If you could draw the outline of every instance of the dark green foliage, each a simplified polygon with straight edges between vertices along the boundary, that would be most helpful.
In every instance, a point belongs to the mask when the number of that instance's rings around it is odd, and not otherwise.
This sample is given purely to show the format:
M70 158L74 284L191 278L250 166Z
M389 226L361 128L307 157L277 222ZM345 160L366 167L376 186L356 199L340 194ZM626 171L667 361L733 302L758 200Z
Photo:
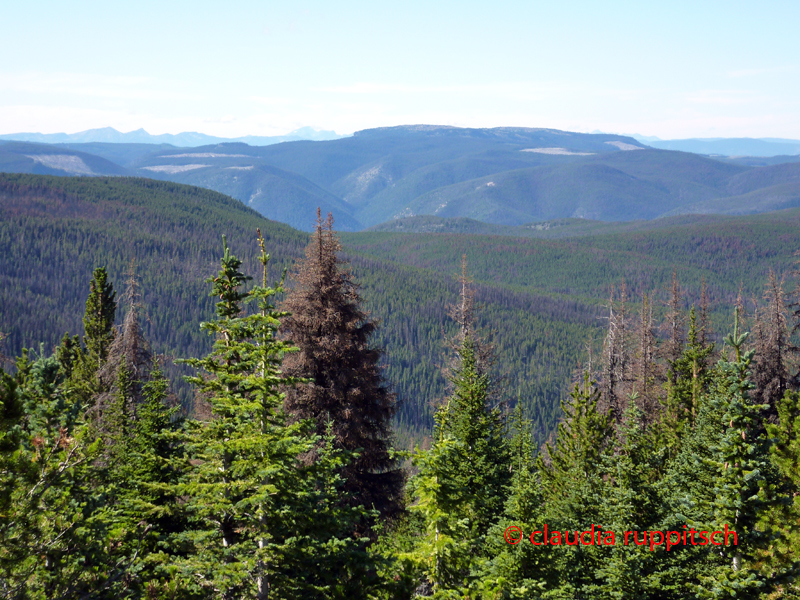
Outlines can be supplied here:
M644 426L643 416L633 403L625 415L621 442L617 448L603 457L603 479L599 520L604 530L618 532L614 545L601 548L603 556L595 571L596 583L587 587L587 592L593 589L601 597L650 598L668 594L673 598L684 592L664 575L664 558L637 544L625 545L624 532L663 530L667 524L680 528L679 519L666 518L664 502L657 485L659 472L665 457L663 452L653 448Z
M509 446L505 436L505 424L499 409L490 404L495 396L491 371L491 349L475 334L472 296L462 262L461 299L452 312L461 330L453 342L455 354L447 375L452 387L450 396L437 412L432 447L427 451L416 450L414 465L419 471L409 486L416 502L410 508L422 516L426 533L412 555L422 577L422 585L430 587L435 597L455 597L460 594L474 593L484 585L480 575L488 558L486 536L491 526L499 520L508 496L512 472L512 461Z
M199 369L196 419L183 422L142 330L152 330L163 343L183 322L162 323L158 303L147 312L167 329L139 324L144 311L131 284L124 321L111 340L112 319L94 308L87 311L86 350L78 337L64 336L54 353L24 351L12 371L0 373L0 596L12 598L266 598L302 598L406 598L429 595L444 598L628 598L656 600L714 597L769 598L798 596L790 577L798 570L798 439L800 403L795 389L772 401L771 422L764 423L763 397L750 381L753 356L736 328L728 340L733 354L712 367L704 301L684 332L683 304L677 291L665 312L651 293L641 316L629 319L627 349L639 347L617 391L625 412L613 416L590 376L574 388L556 436L540 456L535 449L561 414L547 403L561 396L586 332L599 332L595 317L601 313L584 282L571 282L584 300L561 296L545 280L546 295L507 266L516 288L492 281L492 265L503 267L502 253L519 257L527 242L445 235L455 248L470 243L488 254L478 260L484 280L475 296L488 302L476 324L463 270L452 361L437 380L433 375L446 302L458 289L439 275L453 265L410 242L394 247L386 237L378 253L400 248L410 254L386 262L356 254L353 263L367 300L388 318L382 339L392 353L393 339L405 344L387 360L387 372L419 395L398 421L410 432L431 415L433 400L440 396L431 449L414 454L415 475L408 489L410 512L372 536L351 535L378 516L360 507L343 477L356 456L336 442L335 424L290 423L281 392L294 384L284 365L294 349L277 334L283 314L272 306L281 285L267 286L265 242L249 258L262 267L260 281L249 291L246 263L225 248L220 272L210 280L217 318L202 325L214 337L210 355L188 361ZM738 544L648 548L623 542L625 531L725 530L735 528ZM561 246L563 264L603 265L604 243L639 259L648 247L645 238L622 236L615 242L599 239ZM529 534L544 527L580 536L593 525L616 534L615 545L533 546ZM67 182L83 193L113 189L150 208L137 193L153 182ZM175 210L187 219L205 209L178 188L150 200L176 203ZM510 388L519 392L513 419L507 420L496 367L510 372ZM756 256L747 267L743 249L730 260L752 275L784 255ZM169 260L152 256L142 277L164 284ZM375 326L356 305L351 322L361 344ZM111 296L109 277L97 272L88 305ZM481 322L495 328L498 363L475 332ZM532 253L517 266L523 274L553 272ZM378 376L354 378L353 390L373 393ZM721 273L710 290L723 303L730 285ZM647 264L657 267L675 259L667 239L659 238L665 256ZM523 529L520 545L508 545L503 534L512 525ZM672 271L654 269L637 286L668 279ZM775 363L762 351L762 373L775 373ZM370 373L376 375L377 354L367 345ZM659 339L657 321L666 312L666 340ZM209 195L206 202L220 218L226 211ZM545 261L559 249L550 242L541 247ZM398 264L400 259L417 264L424 257L430 270ZM783 309L774 292L767 300L777 315ZM142 220L128 216L131 241ZM50 187L27 197L47 201ZM749 239L754 245L763 233L757 226ZM13 216L13 201L1 207ZM175 283L171 293L189 293ZM192 222L204 232L204 218Z
M564 420L559 426L555 447L546 446L546 454L537 460L544 501L544 521L552 531L582 532L591 529L592 524L602 526L603 476L602 455L613 447L613 430L609 413L603 414L598 411L600 392L585 374L582 385L576 384L572 392L570 402L563 402ZM601 567L604 557L597 547L560 547L551 551L553 575L562 593L586 594L596 592L596 570Z
M240 271L242 262L231 254L225 242L220 272L212 279L212 295L218 298L216 319L201 326L216 337L212 354L203 359L188 359L186 363L207 373L190 379L204 396L212 412L209 421L191 423L187 442L194 464L180 488L188 497L186 507L191 523L181 538L191 547L191 554L178 563L184 584L202 588L206 594L227 598L363 597L371 588L366 571L369 567L364 542L348 537L356 521L364 516L364 511L339 502L341 480L336 474L348 457L326 444L315 464L305 467L299 458L313 448L317 439L307 434L307 422L288 423L278 388L296 382L279 371L283 356L294 348L275 337L282 313L275 311L271 298L282 289L266 287L267 257L262 242L262 284L247 293L242 286L249 278ZM247 316L244 311L246 302L256 302L258 311Z
M113 339L113 326L116 310L115 293L112 285L108 280L108 276L105 266L95 269L90 286L90 292L86 304L86 310L83 322L85 331L83 341L87 351L94 360L98 366L104 362L107 357L109 347Z
M576 384L570 397L570 401L562 403L563 422L559 424L555 447L547 446L547 462L539 458L539 468L544 485L553 496L565 496L578 479L586 479L599 468L601 455L612 441L612 426L610 420L610 415L601 413L598 409L600 392L586 374L582 385Z
M87 280L97 264L105 264L110 280L122 282L131 260L135 260L147 316L141 319L142 334L150 341L154 353L167 356L163 368L187 412L194 408L192 392L178 377L187 370L171 363L171 356L203 356L211 344L192 324L213 315L213 300L203 292L201 279L213 271L219 233L228 233L228 240L245 239L259 226L275 256L279 271L301 256L308 237L285 226L268 222L236 201L205 190L163 182L129 179L58 178L0 175L0 241L8 250L0 261L4 284L0 289L0 329L7 331L6 352L11 355L40 340L50 349L60 342L65 331L81 332ZM365 308L382 324L373 339L374 346L387 348L384 377L398 397L399 411L395 418L397 445L407 448L430 434L434 418L428 399L444 397L446 387L435 366L442 351L442 326L447 320L446 305L458 291L454 282L435 273L347 252L355 279L359 281ZM564 387L587 339L598 332L594 309L582 300L567 299L495 284L477 286L477 300L485 305L479 325L496 332L495 339L505 359L503 370L509 372L509 389L521 390L527 416L532 420L539 445L556 425ZM241 254L246 272L258 269L257 252L245 246Z
M733 333L724 340L734 349L735 359L719 362L718 369L719 382L709 400L721 414L724 432L712 445L712 464L716 471L714 486L715 498L711 501L708 531L723 530L726 525L737 533L737 545L719 546L719 552L727 564L722 565L709 576L702 577L698 591L699 597L716 598L729 597L734 593L748 595L769 593L781 580L779 572L773 576L764 575L755 563L759 557L758 552L770 546L770 533L760 522L769 507L780 502L782 492L780 479L769 459L770 443L760 426L760 414L766 407L752 402L748 396L755 386L748 380L753 351L744 352L743 345L748 334L738 334L738 319Z
M557 578L552 567L553 561L552 548L534 545L525 537L517 544L511 545L504 539L507 528L516 526L526 533L542 530L544 520L544 496L540 477L536 467L536 451L531 433L530 422L523 418L522 406L518 404L511 418L511 463L512 477L503 515L486 535L487 555L492 557L482 572L482 578L501 588L505 588L512 598L529 598L556 584Z
M765 519L767 526L779 532L781 539L773 541L771 553L773 559L771 563L778 569L787 567L797 569L797 550L800 546L800 530L797 526L800 522L800 467L800 393L790 390L777 405L778 424L766 424L767 434L774 442L770 449L773 462L790 482L787 486L792 496L791 502L776 506L770 515ZM800 595L796 582L793 588L795 596Z
M103 495L95 480L96 471L92 464L99 456L99 445L87 437L79 409L66 393L59 363L54 357L39 356L33 361L26 352L17 362L17 371L12 378L4 373L4 406L22 405L23 418L5 420L3 432L15 445L7 444L1 458L4 510L0 522L0 589L11 597L38 598L79 597L84 594L100 593L122 576L127 565L125 558L115 547L114 532L109 529Z
M204 294L202 279L213 271L221 227L233 240L248 237L259 227L285 267L302 252L307 237L286 226L269 222L237 201L214 192L170 183L128 178L66 178L0 174L0 244L9 249L0 267L4 284L0 289L0 329L8 333L6 351L16 355L24 347L43 342L48 350L58 344L64 332L82 332L87 280L98 264L105 265L109 281L123 282L131 261L135 261L143 294L140 302L149 308L148 318L141 321L142 333L151 342L153 351L168 357L205 354L211 344L193 324L213 314L213 301ZM249 270L258 268L256 250L245 250L242 259ZM175 383L183 372L168 360L163 368ZM177 391L186 409L192 409L188 386L178 386Z
M108 275L104 266L95 269L90 285L90 290L83 319L84 331L83 344L78 343L77 338L70 340L66 333L56 354L62 365L62 370L70 375L70 386L85 408L94 405L98 395L107 391L109 382L100 382L99 372L106 360L115 332L113 327L116 311L115 293L112 285L108 280Z
M711 367L708 360L714 351L714 344L703 344L702 333L698 328L695 307L690 309L688 339L679 358L669 363L665 404L662 411L659 426L654 429L654 441L658 447L663 447L669 457L675 457L680 450L680 443L694 426L697 418L703 396L708 392L711 381Z
M776 464L786 476L791 478L795 485L800 486L800 393L790 390L778 404L777 409L779 419L777 424L767 424L767 433L775 442L771 449L773 459Z

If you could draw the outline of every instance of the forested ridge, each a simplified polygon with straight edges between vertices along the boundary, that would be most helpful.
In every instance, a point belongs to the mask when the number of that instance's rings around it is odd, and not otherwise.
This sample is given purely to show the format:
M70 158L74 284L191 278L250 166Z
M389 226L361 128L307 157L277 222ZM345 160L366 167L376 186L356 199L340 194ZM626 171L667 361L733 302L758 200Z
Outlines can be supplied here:
M651 149L627 136L509 127L477 129L427 125L413 125L362 130L351 136L325 141L296 141L260 147L241 143L219 143L188 149L161 145L101 143L79 144L48 144L0 140L0 171L58 175L137 175L209 188L237 198L265 216L308 232L316 206L338 215L339 230L348 231L389 224L399 217L474 219L496 227L512 229L526 223L580 218L611 222L692 214L753 214L795 207L800 203L799 166L790 156L753 163L747 159L727 159L684 152Z
M711 319L718 333L731 325L729 308L741 291L747 304L760 297L769 268L784 274L790 270L800 211L792 210L743 218L726 218L712 226L704 222L678 224L653 231L588 236L564 240L535 240L490 236L359 233L343 235L345 249L369 310L383 324L375 338L385 349L386 376L402 402L395 421L398 437L407 447L429 435L433 422L432 399L442 399L445 384L436 367L441 363L443 329L447 329L446 306L457 291L455 277L462 254L466 254L479 302L485 306L476 318L494 337L502 354L508 398L520 397L539 443L553 431L560 412L560 403L579 363L588 361L587 344L599 353L607 298L624 283L631 298L649 293L657 319L665 314L670 279L674 269L687 292L683 307L699 301L704 280ZM175 358L203 353L210 345L194 325L210 316L213 303L202 294L202 278L212 271L221 233L226 233L234 247L260 225L272 248L274 273L295 263L307 238L304 234L265 219L233 199L202 189L151 180L3 175L0 236L8 250L3 256L0 320L7 354L15 355L24 347L52 349L64 333L81 331L80 315L87 277L96 266L106 266L112 279L119 281L133 260L141 280L146 317L142 324L156 352ZM191 392L179 379L186 371L168 362L165 369L186 408L191 410ZM239 252L246 266L255 266L253 247L243 246Z
M120 178L65 178L23 175L2 175L0 237L6 249L0 270L0 331L6 334L5 354L17 355L23 347L43 347L49 353L65 333L80 333L86 283L95 267L105 266L112 281L121 281L132 260L141 283L144 331L156 352L174 358L203 354L211 345L196 325L213 314L213 300L204 295L202 279L212 272L223 232L248 268L257 267L255 248L243 243L260 226L274 257L270 269L276 276L301 256L307 235L267 220L235 200L207 190L158 181ZM445 274L401 265L345 249L369 310L382 324L375 340L386 348L387 378L402 402L396 420L398 436L406 446L427 436L433 423L430 399L444 396L444 382L437 370L442 350L442 329L447 327L446 307L457 292L454 272ZM598 335L595 309L586 307L586 301L559 298L501 286L478 286L478 299L486 305L484 321L498 331L497 340L507 354L510 394L521 392L541 440L555 427L561 397L587 339ZM164 366L186 408L191 411L192 393L179 379L185 370L169 362Z

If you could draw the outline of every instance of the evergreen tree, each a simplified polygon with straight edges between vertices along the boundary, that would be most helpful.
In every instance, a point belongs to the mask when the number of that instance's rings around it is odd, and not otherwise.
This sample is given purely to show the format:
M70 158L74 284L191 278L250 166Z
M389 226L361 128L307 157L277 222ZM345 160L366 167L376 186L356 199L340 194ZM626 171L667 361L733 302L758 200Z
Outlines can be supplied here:
M704 345L702 338L702 331L698 329L695 307L690 309L688 339L679 357L668 362L668 375L666 383L666 395L665 404L660 416L660 421L654 429L653 436L656 447L666 449L668 459L673 458L679 453L682 441L695 425L703 395L707 393L711 382L711 369L709 361L714 349L714 344Z
M148 372L148 380L142 384L141 401L136 410L136 418L113 431L118 437L112 440L109 469L112 481L113 499L118 508L116 524L126 533L126 549L134 558L126 580L113 588L117 595L132 593L137 596L152 596L163 595L172 598L194 598L197 590L179 589L173 573L175 560L180 560L187 550L179 538L188 526L182 499L176 494L182 475L191 467L186 459L181 434L182 419L177 418L178 406L169 406L168 383L155 360ZM130 372L124 359L120 364L117 391L120 401L111 405L123 413L131 404Z
M286 390L286 409L298 419L309 419L314 422L317 436L323 439L330 421L336 447L359 454L344 470L345 488L358 504L377 509L384 517L396 515L401 508L403 475L390 451L391 420L396 410L395 398L382 380L380 362L382 352L370 343L378 325L363 310L357 284L338 256L341 247L333 228L332 215L323 222L318 209L316 228L303 260L298 266L293 288L283 305L290 314L283 319L282 329L300 351L286 357L284 368L287 375L307 379L305 383Z
M588 478L589 474L596 471L600 463L600 457L613 440L613 431L609 413L604 414L599 411L600 392L593 382L589 381L587 372L582 385L576 384L571 394L569 402L562 402L563 419L558 428L555 446L546 445L546 457L539 457L538 462L544 486L554 496L564 496L575 483L574 478Z
M722 415L724 430L721 437L712 446L712 464L716 470L714 490L715 494L711 504L712 520L705 529L711 531L734 530L737 544L719 544L715 549L728 561L717 569L712 576L702 577L698 593L701 597L714 598L729 597L734 594L755 595L768 593L781 582L781 573L765 574L756 564L760 551L769 546L773 533L760 526L769 508L782 500L781 480L769 457L770 443L762 429L760 413L766 406L752 403L750 392L755 388L749 379L749 371L754 351L743 352L743 346L748 334L739 334L737 317L733 333L724 340L733 349L733 359L720 362L718 366L720 382L710 400Z
M88 413L91 418L94 434L105 436L105 450L109 452L115 443L125 444L136 420L138 407L143 401L143 387L150 379L150 369L154 360L150 347L141 330L140 319L141 308L137 282L131 267L126 283L126 290L123 297L127 304L127 310L121 328L112 336L113 340L106 352L106 358L97 372L99 392L93 399ZM116 455L124 457L126 451L122 448Z
M445 597L458 593L466 593L480 583L480 575L486 560L486 536L500 517L507 498L511 476L511 458L505 434L505 424L499 409L489 405L491 379L487 370L487 353L480 350L487 347L475 339L472 297L464 269L462 273L462 296L456 312L460 328L456 360L448 372L453 391L443 406L437 411L433 445L428 452L417 451L413 463L420 471L411 484L411 493L418 499L411 509L423 516L426 532L417 550L417 561L435 596Z
M608 449L602 458L601 506L597 523L606 531L614 531L617 537L614 544L594 548L596 553L602 556L594 575L597 582L584 588L585 593L602 598L654 598L669 590L671 599L677 597L682 591L663 577L661 556L651 551L648 547L625 543L624 532L631 531L643 532L662 529L665 510L657 485L664 453L653 447L649 436L645 431L642 414L635 405L631 405L625 416L620 445L614 449Z
M69 386L77 401L89 408L92 401L99 394L106 391L98 378L98 372L105 362L114 336L113 324L116 312L116 294L113 290L113 285L109 282L105 267L95 268L90 285L90 289L83 320L85 331L83 339L83 347L78 346L76 339L65 336L57 353L65 373L70 374Z
M108 280L108 275L105 267L94 269L93 278L90 284L90 292L86 304L86 311L83 320L85 329L84 342L88 354L100 364L106 359L107 352L113 338L113 326L116 310L115 292L113 290L113 286Z
M528 537L523 537L517 544L509 544L505 537L509 527L516 527L527 535L535 531L541 531L544 523L544 496L538 471L535 467L536 449L533 443L530 421L523 417L522 406L518 403L511 419L511 430L510 449L512 476L509 488L509 493L503 516L490 531L486 539L488 554L491 558L482 576L485 583L500 589L513 598L526 599L555 586L552 551L553 546L535 546ZM514 535L508 534L512 541L517 539L516 530L512 530Z
M789 391L777 405L778 423L766 425L768 435L775 442L770 449L773 462L789 483L789 492L792 497L791 502L776 505L765 520L768 527L772 527L780 532L780 539L773 542L770 552L766 553L774 569L790 569L796 572L800 567L800 505L800 393ZM796 582L790 587L792 595L787 591L785 597L800 597L800 587Z
M0 479L4 485L0 500L5 506L0 518L0 588L7 596L18 598L100 597L110 582L122 578L128 565L114 546L114 534L109 528L102 491L94 485L92 464L98 455L98 443L92 443L81 420L81 414L65 389L60 363L55 357L39 356L32 360L26 350L17 362L17 370L12 378L3 372L3 403L5 415L0 436L4 446L0 455Z
M570 402L562 402L563 421L559 424L555 446L546 445L544 454L537 461L545 504L545 520L551 530L581 532L588 530L594 524L601 524L603 478L602 457L605 452L612 449L615 436L610 414L598 411L601 393L585 373L583 384L576 384L572 392ZM563 552L552 552L552 566L558 585L559 594L579 596L596 592L597 579L595 574L603 559L602 553L595 547L562 547Z
M282 313L275 311L270 299L283 288L266 286L267 258L262 242L263 283L247 293L241 287L249 278L240 271L241 261L231 254L225 242L221 271L212 280L212 295L219 297L216 320L201 325L217 337L211 355L203 359L190 359L184 362L208 373L190 379L207 398L214 415L208 422L190 422L189 444L195 465L183 490L188 496L187 508L193 523L183 538L192 551L181 564L184 582L222 598L297 598L363 597L372 588L367 575L370 564L362 543L349 537L345 533L364 512L341 506L339 483L335 473L347 458L327 444L321 447L318 461L312 466L300 465L299 456L313 448L316 438L305 435L306 423L287 424L278 387L293 383L293 379L281 373L281 360L292 347L275 336ZM256 314L243 315L244 303L252 301L259 305Z

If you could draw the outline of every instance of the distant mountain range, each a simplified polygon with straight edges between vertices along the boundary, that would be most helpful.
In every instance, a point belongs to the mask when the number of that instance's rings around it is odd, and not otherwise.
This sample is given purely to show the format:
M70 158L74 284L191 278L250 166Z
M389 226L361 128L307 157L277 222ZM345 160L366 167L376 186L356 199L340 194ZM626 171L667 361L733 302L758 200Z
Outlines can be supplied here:
M747 138L704 138L672 140L661 140L657 138L637 135L636 139L654 148L689 152L707 155L715 155L731 157L762 157L785 156L800 156L800 140L773 138L763 138L759 139Z
M0 139L54 144L61 143L90 143L94 142L105 143L168 144L179 147L194 147L212 144L235 142L240 142L255 146L264 146L288 141L309 140L317 141L338 139L342 137L333 131L316 130L310 127L304 127L293 131L286 135L280 136L247 136L236 138L222 138L195 132L185 132L177 134L169 134L151 135L143 129L123 133L111 127L92 129L72 134L60 133L51 134L31 133L20 133L0 135Z
M601 221L632 221L687 214L750 214L800 206L800 157L758 159L710 158L693 153L654 149L631 137L608 134L585 134L546 129L518 128L470 129L441 126L415 125L362 130L349 137L323 141L292 141L260 147L243 143L220 143L188 149L165 144L95 142L48 144L0 140L0 171L61 175L126 175L173 181L212 189L237 198L266 217L309 231L317 207L334 213L339 230L356 231L400 218L427 215L448 219L463 218L506 227L573 218ZM789 142L769 142L790 148Z

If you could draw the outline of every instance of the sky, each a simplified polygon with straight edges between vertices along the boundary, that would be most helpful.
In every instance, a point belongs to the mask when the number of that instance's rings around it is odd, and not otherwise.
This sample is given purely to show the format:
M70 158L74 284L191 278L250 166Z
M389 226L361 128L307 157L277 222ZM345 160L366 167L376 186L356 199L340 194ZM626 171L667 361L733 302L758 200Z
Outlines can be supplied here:
M654 2L538 0L481 2L438 0L305 2L301 0L129 2L4 1L0 17L0 134L24 132L69 133L109 126L124 132L142 128L153 134L195 131L224 137L281 135L305 126L347 134L365 128L421 123L473 127L517 126L644 135L670 139L697 137L770 137L800 139L800 4L797 0Z

